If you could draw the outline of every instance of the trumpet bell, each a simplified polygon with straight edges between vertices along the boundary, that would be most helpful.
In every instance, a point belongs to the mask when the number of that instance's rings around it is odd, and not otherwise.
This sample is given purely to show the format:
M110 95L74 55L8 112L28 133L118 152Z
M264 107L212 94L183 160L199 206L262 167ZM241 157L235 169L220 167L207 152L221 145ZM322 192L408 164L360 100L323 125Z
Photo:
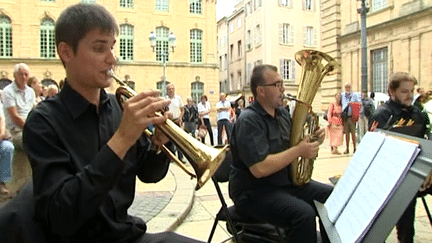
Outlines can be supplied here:
M154 125L159 129L170 139L189 161L193 168L195 173L194 175L197 179L195 190L199 190L215 173L225 158L228 145L221 148L213 148L206 145L194 138L177 125L172 120L167 120L165 124ZM121 107L124 101L136 95L136 92L128 86L111 72L108 74L121 85L116 91L116 97ZM163 145L163 150L171 160L175 161L186 173L192 176L193 175L177 158L174 154L169 152L167 148ZM156 112L157 117L163 115L160 113Z
M215 148L207 146L191 136L173 122L171 120L167 120L165 124L157 126L183 153L190 163L194 169L197 179L197 184L194 190L199 190L214 174L217 170L225 158L227 152L228 144L221 148Z

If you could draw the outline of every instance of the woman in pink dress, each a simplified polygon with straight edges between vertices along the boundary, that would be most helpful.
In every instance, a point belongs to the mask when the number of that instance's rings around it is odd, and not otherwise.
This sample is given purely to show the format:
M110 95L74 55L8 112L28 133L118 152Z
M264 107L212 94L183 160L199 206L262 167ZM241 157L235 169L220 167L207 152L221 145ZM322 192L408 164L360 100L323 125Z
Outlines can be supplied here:
M341 113L342 111L341 97L340 93L336 93L335 96L335 101L331 103L329 107L327 117L328 115L328 132L330 139L331 153L334 154L341 154L338 150L338 145L339 147L342 143L343 139L343 130Z

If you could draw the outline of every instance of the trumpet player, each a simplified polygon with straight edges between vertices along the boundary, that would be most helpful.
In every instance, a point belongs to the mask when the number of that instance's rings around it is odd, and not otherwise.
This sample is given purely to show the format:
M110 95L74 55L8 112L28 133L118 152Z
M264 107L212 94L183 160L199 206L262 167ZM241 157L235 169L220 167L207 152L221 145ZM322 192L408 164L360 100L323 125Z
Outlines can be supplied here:
M293 160L298 157L314 158L317 154L319 146L324 140L324 128L317 131L318 141L311 142L309 135L297 145L290 147L290 135L292 121L288 111L283 107L283 95L284 91L283 82L275 66L269 65L260 65L253 69L251 81L251 88L255 101L243 111L234 126L230 142L233 159L233 167L230 175L229 190L230 196L233 200L239 213L270 224L289 229L289 242L317 243L316 220L317 213L313 201L325 202L332 190L332 186L313 181L303 186L294 186L288 167ZM321 228L321 235L324 242L329 242L322 226Z
M169 101L158 98L158 91L147 91L140 93L123 103L123 113L114 96L103 91L113 82L108 72L114 67L116 59L113 51L119 29L114 17L103 6L95 4L76 4L65 9L58 18L55 28L55 35L58 54L65 68L66 76L64 87L58 95L41 103L29 115L24 131L24 143L32 166L35 203L35 218L44 226L47 242L198 242L171 232L152 234L146 233L146 224L142 219L126 214L134 198L136 176L143 182L156 182L164 178L168 170L169 161L165 153L159 153L158 147L167 142L167 138L157 129L151 139L142 134L149 124L163 124L167 117L156 117L154 113L169 105Z

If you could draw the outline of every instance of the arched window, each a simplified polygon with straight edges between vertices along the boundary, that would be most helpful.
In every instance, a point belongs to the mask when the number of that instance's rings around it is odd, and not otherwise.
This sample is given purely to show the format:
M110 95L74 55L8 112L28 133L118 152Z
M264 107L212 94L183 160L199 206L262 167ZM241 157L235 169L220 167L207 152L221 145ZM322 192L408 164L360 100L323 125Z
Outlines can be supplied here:
M40 57L45 58L55 58L55 44L54 27L55 25L53 20L48 18L46 18L41 21L40 32Z
M124 25L120 25L120 59L123 60L127 60L132 61L133 59L134 45L134 28L132 25L126 24L122 24Z
M169 38L168 40L169 34L169 29L165 27L157 27L156 30L156 60L159 61L167 61L169 60L168 56L169 52Z
M55 80L48 78L46 78L42 80L41 83L43 85L48 87L49 85L53 85L57 86L58 89L59 87L59 86L56 81L53 81Z
M202 0L190 0L190 13L197 14L202 14Z
M190 57L191 63L200 63L203 61L202 58L202 36L203 34L201 30L197 29L192 29L190 32Z
M199 81L196 81L191 84L191 96L194 101L198 104L200 101L201 97L204 93L204 83L203 83Z
M0 57L11 57L12 55L12 28L10 19L6 16L0 16Z

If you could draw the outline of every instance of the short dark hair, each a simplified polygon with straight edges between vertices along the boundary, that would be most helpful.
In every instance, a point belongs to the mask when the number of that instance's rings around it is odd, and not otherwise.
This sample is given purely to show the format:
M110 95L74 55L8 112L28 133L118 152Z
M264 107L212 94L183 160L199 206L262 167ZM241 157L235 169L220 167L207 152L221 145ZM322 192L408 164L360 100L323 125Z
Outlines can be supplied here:
M399 88L401 83L406 81L410 81L414 83L415 86L417 83L417 82L416 78L412 75L406 72L395 72L390 78L388 90L395 91Z
M103 32L114 33L118 36L119 28L113 15L103 6L96 4L90 4L80 3L68 7L62 12L57 21L55 27L55 34L57 50L60 43L64 42L71 46L75 54L80 40L84 38L87 33L95 29L99 29Z
M207 102L208 100L208 99L206 95L202 95L201 97L201 101L204 97Z
M375 93L373 90L370 94L370 98L374 99L375 97Z
M262 65L255 66L252 72L251 83L251 91L254 97L257 97L257 87L260 85L264 84L264 72L267 70L271 70L275 72L277 72L277 67L272 65L266 64Z

